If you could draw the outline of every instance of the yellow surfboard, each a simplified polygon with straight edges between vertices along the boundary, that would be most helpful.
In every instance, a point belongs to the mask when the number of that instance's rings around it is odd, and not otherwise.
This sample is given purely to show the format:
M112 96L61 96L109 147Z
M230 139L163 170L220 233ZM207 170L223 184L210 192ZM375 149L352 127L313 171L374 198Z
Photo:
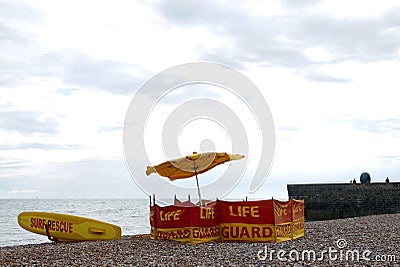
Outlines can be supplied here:
M43 235L47 235L51 240L63 242L74 241L103 240L121 239L121 229L119 226L104 222L88 218L77 216L57 213L29 211L31 212L23 212L18 215L18 224L23 228L31 232Z

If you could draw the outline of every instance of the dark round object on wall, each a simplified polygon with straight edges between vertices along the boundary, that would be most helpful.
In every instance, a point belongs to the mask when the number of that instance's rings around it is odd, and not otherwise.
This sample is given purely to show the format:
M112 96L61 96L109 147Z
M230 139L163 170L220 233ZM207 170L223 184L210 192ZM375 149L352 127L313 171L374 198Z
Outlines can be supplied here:
M360 182L363 184L369 183L371 182L371 178L369 173L365 172L363 172L360 177Z

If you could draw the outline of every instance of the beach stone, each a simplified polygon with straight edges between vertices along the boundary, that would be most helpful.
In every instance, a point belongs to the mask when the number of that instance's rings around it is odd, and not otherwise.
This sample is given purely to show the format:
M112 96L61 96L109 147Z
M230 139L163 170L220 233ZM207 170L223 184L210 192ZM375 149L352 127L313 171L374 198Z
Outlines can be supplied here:
M295 240L278 243L248 243L244 242L191 244L162 240L153 240L148 237L123 236L121 240L67 243L47 243L31 245L4 247L0 247L0 266L393 266L400 265L400 254L399 250L400 238L400 214L387 214L317 222L305 222L305 228L306 232L305 237ZM294 259L289 259L282 261L277 258L276 251L283 250L288 254L291 250L301 251L314 250L320 256L321 252L330 248L338 250L337 243L339 239L345 239L347 246L343 249L344 253L348 250L371 251L371 256L382 255L395 255L395 260L390 262L362 261L334 261L325 256L322 260ZM271 260L267 256L264 261L258 257L257 252L265 250L266 247L268 252L275 251Z

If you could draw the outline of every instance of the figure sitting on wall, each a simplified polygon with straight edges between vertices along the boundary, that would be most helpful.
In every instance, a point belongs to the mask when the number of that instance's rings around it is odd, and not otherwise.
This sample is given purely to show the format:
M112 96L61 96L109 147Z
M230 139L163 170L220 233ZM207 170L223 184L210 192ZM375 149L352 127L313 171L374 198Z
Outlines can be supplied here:
M385 181L387 183L389 183L389 178L387 177Z
M353 184L356 184L356 179L353 179Z

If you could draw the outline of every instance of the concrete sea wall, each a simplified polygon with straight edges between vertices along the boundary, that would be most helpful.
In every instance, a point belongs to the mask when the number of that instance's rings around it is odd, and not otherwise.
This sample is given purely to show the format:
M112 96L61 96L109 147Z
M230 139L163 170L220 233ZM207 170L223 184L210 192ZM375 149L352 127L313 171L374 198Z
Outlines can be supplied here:
M287 187L289 198L301 199L305 199L305 220L324 220L381 214L400 213L400 182L394 183L385 183L349 184L345 183L325 184L288 184Z

